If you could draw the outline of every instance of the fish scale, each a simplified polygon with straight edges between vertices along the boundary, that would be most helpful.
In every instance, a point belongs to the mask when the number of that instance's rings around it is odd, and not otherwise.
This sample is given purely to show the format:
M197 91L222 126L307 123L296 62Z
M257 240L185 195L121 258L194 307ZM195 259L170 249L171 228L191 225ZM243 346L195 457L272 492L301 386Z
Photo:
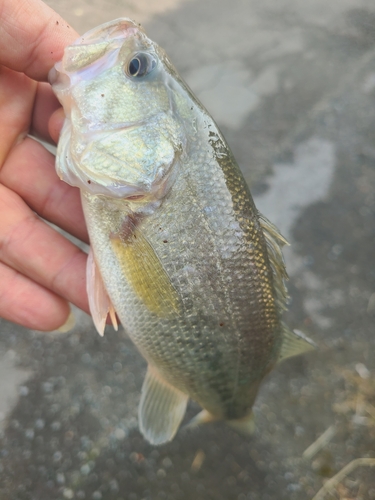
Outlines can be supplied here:
M119 19L95 28L66 49L63 59L50 74L52 85L66 112L66 119L58 147L56 167L60 178L81 189L82 203L90 237L91 256L88 260L87 285L90 307L98 332L103 334L107 314L116 311L125 329L148 362L139 411L140 430L151 443L160 444L173 439L183 418L189 396L204 408L191 424L221 419L247 434L253 427L251 409L261 381L278 360L312 348L308 340L292 333L282 322L281 315L286 306L285 269L280 248L285 242L274 226L258 213L236 161L215 123L179 76L163 50L147 38L139 26L127 19Z

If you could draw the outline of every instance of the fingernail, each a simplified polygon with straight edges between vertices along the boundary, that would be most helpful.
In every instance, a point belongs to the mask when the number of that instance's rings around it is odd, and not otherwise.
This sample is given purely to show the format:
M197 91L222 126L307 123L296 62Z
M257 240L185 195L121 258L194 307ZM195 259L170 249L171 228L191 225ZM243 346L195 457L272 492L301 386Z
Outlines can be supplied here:
M71 311L68 317L66 322L56 330L60 332L62 333L65 333L72 329L75 325L75 317L73 312Z

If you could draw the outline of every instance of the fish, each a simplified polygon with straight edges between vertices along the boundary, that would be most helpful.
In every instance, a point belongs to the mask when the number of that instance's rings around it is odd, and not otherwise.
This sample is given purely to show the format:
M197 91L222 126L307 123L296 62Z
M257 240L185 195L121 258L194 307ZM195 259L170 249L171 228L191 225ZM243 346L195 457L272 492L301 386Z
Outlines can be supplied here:
M286 242L275 226L259 213L237 163L217 125L178 73L164 50L148 38L141 26L130 19L120 18L93 29L65 48L63 58L50 71L49 80L66 116L57 147L56 170L61 180L79 188L91 244L87 264L87 290L91 314L97 330L103 336L108 314L117 329L117 317L149 365L142 387L138 414L140 431L151 444L160 445L173 439L184 418L189 398L199 404L203 410L190 422L191 428L204 422L224 421L240 432L250 434L254 427L252 408L262 380L280 360L310 350L313 344L304 334L290 330L283 322L282 315L287 306L286 272L281 249Z

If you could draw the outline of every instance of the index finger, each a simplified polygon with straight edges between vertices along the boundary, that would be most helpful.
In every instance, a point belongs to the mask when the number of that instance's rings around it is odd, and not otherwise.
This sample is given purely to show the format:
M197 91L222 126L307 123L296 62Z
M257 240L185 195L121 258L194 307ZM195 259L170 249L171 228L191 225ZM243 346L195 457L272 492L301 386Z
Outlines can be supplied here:
M76 39L78 35L68 24L65 20L40 0L0 0L0 63L11 69L24 73L34 80L47 81L48 72L55 63L62 58L64 47Z

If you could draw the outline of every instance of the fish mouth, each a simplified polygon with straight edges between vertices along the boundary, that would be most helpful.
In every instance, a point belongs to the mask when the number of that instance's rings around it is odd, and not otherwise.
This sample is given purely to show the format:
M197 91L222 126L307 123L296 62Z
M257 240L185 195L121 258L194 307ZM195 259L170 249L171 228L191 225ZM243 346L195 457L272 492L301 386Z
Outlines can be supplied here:
M156 200L163 198L171 185L171 176L166 176L162 179L154 182L149 186L132 185L124 182L100 183L97 180L87 179L85 184L82 183L79 187L89 193L110 198L115 198L121 200L125 200L134 203Z
M143 198L154 200L163 198L175 179L180 157L184 152L185 137L180 136L177 141L171 132L169 137L163 130L173 130L177 136L179 129L166 113L161 113L136 122L117 124L98 129L81 131L71 136L72 123L70 119L66 119L59 143L57 155L59 160L56 167L59 177L66 182L89 193L120 199L129 199L136 203Z
M92 157L98 157L100 163L100 151L88 149L84 151L77 157L71 150L69 140L69 134L65 135L63 130L59 145L58 157L64 160L56 163L57 173L61 180L88 193L109 198L128 201L132 203L137 203L160 200L164 197L174 183L178 169L179 159L182 152L178 149L173 151L167 160L156 165L149 165L150 171L141 172L141 168L137 164L131 165L105 152L110 159L112 165L116 163L119 171L118 175L111 175L106 170L99 173L91 163Z
M168 109L168 98L161 99L159 107L155 106L144 112L143 108L137 113L122 113L108 112L107 104L111 101L113 90L107 93L101 79L99 87L89 94L93 99L84 99L85 107L79 101L81 94L86 88L86 84L117 64L125 39L130 38L129 47L137 51L140 47L145 51L151 53L154 49L152 42L147 39L139 25L128 19L122 18L105 24L88 32L65 49L63 59L52 68L49 74L49 80L57 96L63 104L66 116L64 127L58 145L56 169L61 180L90 194L118 200L127 200L131 203L142 203L146 200L153 201L162 199L176 178L175 167L182 153L185 142L184 134L179 125L173 118L172 109ZM106 110L101 114L95 114L97 99L101 102L98 108ZM85 81L74 93L71 89L81 81ZM123 71L121 59L121 76Z
M118 50L120 49L126 38L134 36L138 33L145 34L141 26L128 18L119 18L94 28L75 40L72 44L66 47L64 51L63 59L54 66L50 71L48 77L49 83L55 87L56 91L62 90L73 83L77 77L77 72L80 79L87 71L90 76L98 67L102 70L111 66L116 58ZM81 46L88 46L95 47L96 50L92 51L91 55L82 54ZM68 79L63 76L68 76ZM105 59L103 56L105 52Z
M146 199L151 200L162 199L173 183L175 177L172 173L173 167L177 159L170 165L168 165L167 171L158 176L152 183L136 184L132 184L124 181L112 179L108 177L99 179L93 176L81 169L73 169L65 170L63 174L59 173L61 179L71 185L79 188L91 194L130 201L131 202L139 202Z
M129 205L136 206L141 206L156 202L161 202L170 189L175 179L175 175L171 174L172 175L167 175L162 179L154 182L149 186L141 187L137 185L133 185L124 183L101 184L88 178L84 187L79 186L81 190L108 199L127 202Z

